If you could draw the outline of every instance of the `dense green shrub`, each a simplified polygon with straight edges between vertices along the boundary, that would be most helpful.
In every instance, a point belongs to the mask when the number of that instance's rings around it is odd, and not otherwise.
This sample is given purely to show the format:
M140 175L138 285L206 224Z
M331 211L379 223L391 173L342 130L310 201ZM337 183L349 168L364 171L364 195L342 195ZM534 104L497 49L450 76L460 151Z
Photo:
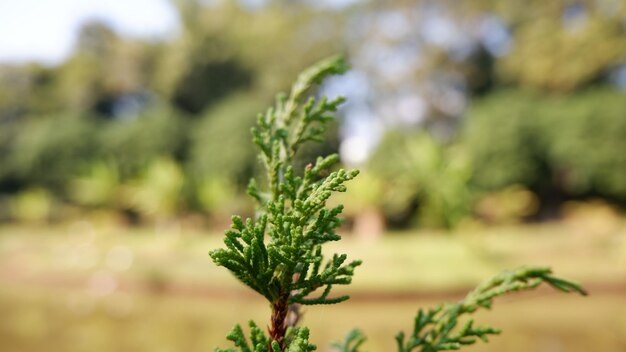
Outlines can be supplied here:
M393 224L412 220L421 226L452 228L467 216L471 215L473 195L468 183L472 170L466 157L459 148L443 144L426 133L418 133L389 132L373 155L368 165L368 170L382 179L384 191L379 199L379 204Z
M584 194L593 193L626 201L626 93L608 89L591 89L565 98L544 101L544 118L538 121L547 145L547 162L554 177L556 186L570 194Z
M496 94L474 104L470 110L466 119L462 138L464 147L469 151L474 168L472 179L479 187L490 190L498 189L513 184L520 184L533 185L539 182L541 165L539 155L542 149L540 136L536 132L535 123L538 118L531 102L532 94L516 91Z
M626 109L626 94L607 88L594 88L566 96L541 94L516 90L502 91L476 102L470 110L464 128L462 142L472 157L473 171L472 182L483 189L494 190L515 184L523 184L543 197L551 193L559 193L571 196L594 194L626 201L626 137L626 119L624 113Z
M124 187L122 195L122 199L124 206L149 219L165 219L170 218L177 214L183 208L182 203L182 192L185 180L180 164L170 158L162 157L152 161L146 169L142 171L140 175L127 183Z
M254 124L256 113L267 103L261 99L249 94L236 94L230 96L205 112L198 121L194 122L193 127L190 131L190 142L188 168L194 177L201 181L206 178L222 177L243 186L253 174L256 157L253 151L252 144L249 139L249 130Z
M63 189L70 175L78 173L82 167L89 163L95 155L95 134L94 121L83 116L71 115L50 115L46 116L29 117L7 127L8 135L2 146L3 155L0 159L2 163L0 174L0 182L14 183L18 188L30 185L44 186L57 191Z
M98 133L98 153L99 157L109 160L116 164L121 178L126 179L136 175L147 167L149 163L158 158L164 156L180 159L184 157L187 145L187 132L188 120L182 115L165 104L157 104L134 116L123 119L101 121Z
M625 37L626 29L623 24L623 11L607 11L605 5L595 2L575 2L563 0L548 3L539 1L528 4L520 1L515 5L509 4L500 8L509 7L512 11L509 19L515 41L510 53L499 60L496 68L504 82L515 82L518 86L532 87L537 89L562 92L567 91L574 91L590 85L602 78L608 68L622 64L626 53Z
M140 174L145 174L154 161L163 157L184 159L186 151L187 119L166 106L152 106L140 114L123 119L114 119L83 114L27 116L3 122L0 131L0 191L10 194L37 186L50 197L88 207L110 207L116 209L125 208L122 189L129 180L137 180Z

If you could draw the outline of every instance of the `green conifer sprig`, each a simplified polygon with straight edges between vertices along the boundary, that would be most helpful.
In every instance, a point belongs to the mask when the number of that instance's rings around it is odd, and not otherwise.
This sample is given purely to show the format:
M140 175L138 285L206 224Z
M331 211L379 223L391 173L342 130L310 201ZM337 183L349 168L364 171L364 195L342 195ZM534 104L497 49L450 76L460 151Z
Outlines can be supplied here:
M263 331L252 321L249 322L250 334L249 343L241 327L238 323L227 336L227 339L233 342L238 349L223 349L217 348L215 352L282 352L280 345L277 341L270 341ZM305 327L300 328L293 327L287 330L287 337L291 342L286 352L308 352L316 350L316 346L308 342L309 330Z
M552 276L550 268L525 267L510 271L505 271L480 285L466 296L462 301L439 306L426 310L420 309L414 321L414 328L408 340L402 331L396 337L398 352L409 352L413 351L428 352L458 350L464 345L474 344L478 339L487 342L489 335L499 334L501 330L491 327L475 327L472 319L467 320L459 329L459 318L464 315L473 313L480 308L491 308L494 298L512 292L533 289L544 283L564 292L576 292L586 296L585 291L576 283Z
M362 333L359 329L353 329L345 337L344 341L340 342L336 342L332 344L332 346L336 352L358 352L360 348L366 340L365 336Z
M330 297L333 285L348 285L360 261L346 262L346 254L335 254L326 261L321 245L341 238L334 232L341 223L339 216L343 207L326 208L326 202L334 192L345 192L345 183L359 174L357 170L329 171L339 160L336 154L317 159L315 164L308 164L301 176L297 176L293 167L294 158L302 144L311 141L321 141L327 124L345 98L332 99L308 97L312 87L329 75L343 73L348 66L342 57L334 57L323 61L303 72L298 78L289 95L278 95L275 106L258 116L256 127L252 129L253 141L260 150L259 156L267 172L267 191L262 192L253 178L248 186L248 193L259 203L255 219L245 219L234 215L231 228L225 232L224 248L211 251L210 256L216 264L225 267L242 282L265 297L270 302L272 314L268 341L261 339L257 329L251 326L252 340L255 351L262 344L273 351L275 343L282 352L293 346L308 346L308 330L292 328L288 334L287 316L290 305L334 304L347 300L348 296ZM247 347L241 328L237 328L228 336L243 352Z

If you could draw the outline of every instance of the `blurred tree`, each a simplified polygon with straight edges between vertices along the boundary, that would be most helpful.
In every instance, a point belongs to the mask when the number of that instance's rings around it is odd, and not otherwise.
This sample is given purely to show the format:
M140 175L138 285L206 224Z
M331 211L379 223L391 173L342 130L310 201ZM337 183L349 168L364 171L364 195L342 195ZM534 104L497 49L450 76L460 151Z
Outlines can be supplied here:
M517 90L503 91L477 102L469 113L462 141L472 156L474 170L472 182L483 189L496 190L514 184L523 184L539 194L544 202L548 197L559 196L567 197L589 195L598 195L621 201L626 200L626 153L626 120L622 114L626 109L626 100L623 93L609 88L594 88L568 95L547 95Z
M79 35L74 55L60 68L63 79L61 86L67 94L66 100L72 99L75 106L84 110L88 109L107 116L112 116L117 114L115 105L120 98L145 91L155 66L153 53L158 45L120 37L105 25L98 22L91 22L83 26Z
M63 110L64 106L57 88L58 76L57 70L36 64L29 64L20 67L10 66L0 67L0 123L27 114L46 114L59 112Z
M110 115L112 111L105 109L107 101L111 101L120 96L144 90L152 66L150 53L154 50L150 44L119 37L105 25L99 22L88 22L80 31L74 53L63 63L57 67L44 67L36 64L32 64L19 68L6 68L0 71L0 115L4 111L26 114L43 114L67 112L83 112L91 109Z
M72 57L55 68L33 64L0 66L0 192L16 192L33 187L43 187L55 197L81 203L108 204L105 189L118 187L145 173L149 165L161 157L174 161L184 172L183 199L194 207L208 209L219 195L215 185L238 190L255 170L256 160L249 152L247 127L277 91L285 91L299 69L333 52L348 52L354 68L337 87L331 84L322 88L350 94L342 126L334 125L321 149L303 151L301 165L310 162L311 156L338 150L340 133L347 140L364 131L358 153L365 155L388 128L428 130L430 136L405 137L407 146L390 146L387 138L371 163L396 167L385 157L406 154L414 165L400 168L408 181L383 182L386 213L393 225L418 210L421 222L451 226L466 214L472 186L491 193L518 184L539 194L542 201L557 194L568 196L598 195L624 200L624 182L617 169L623 166L620 114L622 95L608 87L610 75L626 63L625 3L618 1L516 0L360 2L349 6L327 6L309 1L270 0L256 6L244 1L175 0L182 23L179 35L167 41L143 41L121 36L99 21L89 22L82 27ZM458 144L463 146L477 165L451 173L448 163L456 163ZM77 196L79 185L93 182L103 189L102 194ZM439 172L451 193L462 194L451 198L436 184L424 189ZM469 169L473 176L468 190L459 190ZM98 164L106 164L116 171L117 182L110 177ZM401 182L407 191L401 196L393 192ZM466 110L470 99L477 99L476 106ZM441 216L443 211L453 215L448 220ZM419 157L408 151L420 149Z
M608 69L626 61L626 28L623 23L626 12L626 5L622 2L606 1L586 2L561 0L553 2L532 1L532 5L524 4L524 10L516 14L513 20L514 30L514 45L510 53L501 59L497 66L503 82L511 83L554 91L571 91L585 86L604 78Z
M189 168L194 178L201 180L205 178L220 177L231 181L233 185L238 185L243 190L248 180L253 174L257 161L254 153L254 149L250 140L250 128L255 124L256 116L267 102L250 94L241 93L233 95L223 100L205 113L200 120L196 121L190 135Z
M230 6L226 3L222 5L212 5L210 9L196 1L187 1L178 3L183 25L182 32L179 38L164 47L157 62L157 68L153 82L156 91L167 96L178 107L190 113L197 114L232 91L249 87L253 77L253 72L242 64L240 59L237 55L237 47L230 37L232 31L236 29L237 21L232 15L242 10L237 6Z
M187 133L188 119L167 105L156 103L137 115L126 119L118 119L111 121L100 121L97 142L100 156L116 163L122 181L135 176L147 167L150 162L161 156L165 156L179 160L185 159L187 147Z
M555 187L571 195L595 194L626 202L626 145L626 119L624 115L626 108L626 95L614 89L606 88L590 88L590 89L556 99L544 99L536 105L537 110L543 108L544 118L538 118L541 133L545 134L544 138L547 142L547 156Z
M286 90L293 75L305 65L333 51L334 30L340 19L333 15L318 16L321 10L314 10L302 4L291 4L287 13L280 4L271 3L253 10L236 1L224 1L208 4L201 1L178 1L183 24L180 35L169 42L141 41L120 36L105 24L97 21L89 22L81 28L74 52L68 60L56 67L45 67L36 65L0 67L0 191L15 192L30 186L40 186L57 195L81 205L118 207L119 187L145 173L154 160L164 157L185 167L187 181L183 190L187 202L199 202L193 194L210 178L221 178L235 189L254 172L256 160L247 152L248 128L277 90ZM199 116L197 123L183 116ZM336 150L336 142L324 150Z
M180 37L163 48L153 82L156 91L169 97L178 106L189 112L198 113L229 93L244 89L256 91L270 99L276 91L286 90L293 76L304 66L330 54L337 46L333 29L338 27L339 19L330 12L319 13L304 5L291 5L288 12L278 4L271 3L254 9L247 8L238 1L228 0L206 4L201 1L176 1L182 19L183 27Z
M357 120L350 125L373 125L368 129L382 131L378 126L426 129L444 142L453 137L465 113L470 98L489 94L505 86L515 85L550 91L567 92L606 82L610 72L626 64L626 27L622 24L626 12L626 4L618 1L586 1L560 0L556 1L484 0L462 2L445 0L441 1L418 1L398 1L390 3L365 2L349 10L344 39L354 63L355 74L344 77L344 87L352 88L354 96L350 96L351 105L346 114L349 120ZM376 140L383 132L369 132L362 139Z
M472 178L467 191L476 185L479 190L494 192L520 185L538 193L542 201L558 202L563 198L596 194L618 200L623 199L617 168L623 168L621 147L615 134L624 135L617 112L624 95L608 87L613 82L624 82L610 75L626 63L626 28L622 22L626 12L626 4L618 1L585 2L564 0L552 1L483 0L467 2L425 0L388 3L365 2L350 11L346 36L356 74L345 77L345 87L359 86L346 113L350 124L368 132L361 138L373 140L387 129L427 129L435 139L432 143L445 151L455 145L466 150L474 165L466 170ZM419 197L420 183L407 183L402 189L411 189L406 196L398 198L401 209L410 209L411 202L423 205L427 198ZM390 154L389 139L385 138L371 157L374 165L383 165ZM414 180L421 179L416 168L403 170ZM446 202L444 194L431 197L433 204ZM465 213L472 208L473 197L465 198ZM469 99L476 99L476 106L466 110ZM602 116L591 122L591 109ZM423 155L428 155L428 146L421 146ZM429 169L429 163L423 163L420 168Z
M36 185L48 187L58 193L62 193L65 183L68 179L68 175L76 174L84 164L89 162L94 157L95 143L95 129L93 120L74 115L50 115L26 119L11 129L17 133L8 139L9 143L4 147L7 154L3 156L0 171L0 183L8 182L19 188L28 185Z
M495 190L513 184L537 185L542 177L541 150L546 150L541 145L544 141L537 135L534 126L537 119L537 111L531 102L533 94L525 91L517 91L513 93L502 92L490 95L482 100L475 102L469 111L463 130L463 143L469 150L474 167L473 180L478 186L490 190Z

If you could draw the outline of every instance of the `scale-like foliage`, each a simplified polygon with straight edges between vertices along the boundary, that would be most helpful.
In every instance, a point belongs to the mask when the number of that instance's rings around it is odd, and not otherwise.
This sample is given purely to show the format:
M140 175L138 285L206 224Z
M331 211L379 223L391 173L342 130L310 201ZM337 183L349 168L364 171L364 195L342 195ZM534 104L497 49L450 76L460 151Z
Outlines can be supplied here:
M248 187L248 192L258 203L257 216L253 219L232 218L232 227L225 232L224 243L226 247L212 251L210 255L216 264L227 268L242 282L265 297L270 303L273 309L269 340L267 346L277 343L281 350L306 351L308 347L308 330L301 329L288 336L286 318L290 304L308 305L337 303L346 300L348 296L330 297L333 285L345 285L350 284L354 269L362 262L358 261L346 262L346 254L334 254L328 260L323 256L322 244L341 239L334 231L341 223L339 217L343 207L326 208L326 202L333 192L344 192L346 188L344 184L359 174L357 170L347 171L342 169L331 172L331 168L340 160L336 154L318 158L314 164L307 165L302 176L296 176L292 164L300 146L309 141L321 141L327 124L331 120L343 98L333 99L308 97L313 86L329 75L343 73L348 66L341 57L334 57L323 61L303 72L293 86L289 96L279 94L275 106L258 116L257 126L252 131L253 140L260 150L260 158L267 172L267 190L262 192L253 178ZM231 336L243 352L247 349L240 329L236 329Z
M364 336L360 330L354 329L349 332L346 336L344 341L338 342L333 343L332 347L334 347L337 352L358 352L358 350L366 340L365 336Z
M240 325L236 325L226 338L233 342L238 349L223 349L217 348L214 352L282 352L281 348L278 342L269 340L268 336L252 321L249 322L250 334L249 343L243 330ZM316 350L316 346L309 343L308 339L309 335L309 330L305 327L300 328L294 327L287 330L287 336L291 342L286 352L308 352Z
M462 301L439 306L426 310L420 309L414 321L414 327L408 340L402 331L396 337L398 352L409 352L413 351L428 352L458 350L463 346L473 344L479 339L488 342L488 335L499 334L501 330L491 327L477 327L471 318L461 325L459 319L463 315L474 313L479 308L491 308L494 298L512 292L533 289L544 283L564 292L577 292L583 295L587 294L578 284L552 276L550 268L522 268L512 271L506 271L483 283L467 295Z

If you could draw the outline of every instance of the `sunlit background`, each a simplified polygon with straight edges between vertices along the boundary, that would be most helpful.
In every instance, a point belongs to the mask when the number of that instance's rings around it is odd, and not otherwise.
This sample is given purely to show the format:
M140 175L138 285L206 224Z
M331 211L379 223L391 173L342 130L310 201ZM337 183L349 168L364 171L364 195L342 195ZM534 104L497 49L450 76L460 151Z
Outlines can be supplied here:
M358 325L368 337L367 351L393 351L396 332L410 329L416 309L460 297L476 283L501 270L525 264L551 266L560 275L580 281L592 293L588 298L560 295L545 290L500 300L493 311L480 313L477 320L502 327L505 333L467 351L553 352L626 351L626 4L624 0L455 0L409 1L307 0L0 0L0 351L206 351L229 346L225 337L234 324L254 319L263 327L269 319L269 307L211 262L206 252L217 247L232 214L253 215L253 204L244 191L249 178L262 172L248 133L257 115L271 105L277 92L287 91L298 72L320 59L338 53L345 55L353 69L324 83L317 94L348 97L323 144L309 146L296 162L303 167L319 154L339 153L344 165L363 171L334 202L345 204L344 241L331 248L365 260L349 290L354 299L335 307L310 307L304 318L320 351L331 351L330 344Z

